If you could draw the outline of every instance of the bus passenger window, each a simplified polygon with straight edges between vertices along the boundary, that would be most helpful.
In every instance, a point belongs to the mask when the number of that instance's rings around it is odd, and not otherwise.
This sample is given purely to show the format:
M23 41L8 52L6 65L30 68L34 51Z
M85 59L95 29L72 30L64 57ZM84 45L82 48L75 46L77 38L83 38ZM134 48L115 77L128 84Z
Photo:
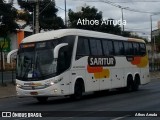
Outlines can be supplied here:
M109 55L114 55L114 51L113 42L111 41L107 41L108 43L108 47Z
M104 55L107 55L105 56L109 55L109 54L108 41L106 40L102 40L103 47Z
M92 38L89 40L90 42L91 55L102 55L102 49L101 42L102 41L98 40Z
M124 51L125 55L133 55L133 47L131 42L124 42Z
M98 55L102 55L102 50L101 41L100 40L96 40L97 44L97 51Z
M119 42L119 49L120 55L124 55L124 49L123 42Z
M79 36L77 47L76 59L78 59L84 56L89 56L90 53L89 48L88 39L80 37Z
M119 41L114 41L114 42L115 55L123 55L124 54L124 50L123 43Z
M139 44L137 43L133 43L134 53L134 55L140 55L140 53Z
M146 53L146 48L144 43L140 43L140 55L145 55Z
M129 55L129 43L128 42L124 42L124 47L125 55Z
M106 40L102 40L103 49L104 51L104 55L107 55L105 56L109 55L113 55L114 51L112 41L108 40L110 41Z

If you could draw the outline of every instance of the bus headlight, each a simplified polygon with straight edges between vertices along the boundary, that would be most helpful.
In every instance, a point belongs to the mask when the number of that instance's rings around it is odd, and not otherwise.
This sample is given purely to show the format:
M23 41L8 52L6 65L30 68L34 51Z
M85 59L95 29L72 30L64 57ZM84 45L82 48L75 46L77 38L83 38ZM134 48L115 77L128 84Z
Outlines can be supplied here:
M47 87L51 86L55 84L53 81L51 81L46 83L45 84L46 88Z
M16 86L16 87L21 88L23 86L17 83Z
M55 84L60 83L58 82L62 81L63 78L58 78L60 79L57 79L53 81L47 81L45 84L46 87L53 86Z

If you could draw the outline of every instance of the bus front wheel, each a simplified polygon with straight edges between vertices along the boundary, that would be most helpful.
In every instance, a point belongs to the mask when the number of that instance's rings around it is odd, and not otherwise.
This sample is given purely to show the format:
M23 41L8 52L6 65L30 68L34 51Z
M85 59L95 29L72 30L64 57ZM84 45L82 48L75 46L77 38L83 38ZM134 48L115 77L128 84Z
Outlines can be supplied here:
M76 81L74 89L74 94L72 96L71 94L71 98L75 99L73 100L77 100L81 99L84 91L84 85L82 81L78 80L79 81Z

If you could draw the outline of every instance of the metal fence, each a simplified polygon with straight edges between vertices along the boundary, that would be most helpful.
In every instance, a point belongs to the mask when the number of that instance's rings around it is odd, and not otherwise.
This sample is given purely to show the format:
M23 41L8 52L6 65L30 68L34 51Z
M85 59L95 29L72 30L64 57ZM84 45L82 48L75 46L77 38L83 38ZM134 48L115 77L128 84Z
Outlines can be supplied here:
M156 71L160 71L160 63L155 63L149 62L149 68L150 72Z
M4 62L3 69L2 71L2 67L0 64L0 85L4 85L5 86L10 83L11 83L15 84L16 72L15 73L16 69L15 71L16 63L15 62L11 64L7 64L5 60ZM0 62L1 64L1 60Z
M149 58L149 68L150 72L156 71L160 71L160 54L156 53L152 53L154 54L150 53L148 54Z

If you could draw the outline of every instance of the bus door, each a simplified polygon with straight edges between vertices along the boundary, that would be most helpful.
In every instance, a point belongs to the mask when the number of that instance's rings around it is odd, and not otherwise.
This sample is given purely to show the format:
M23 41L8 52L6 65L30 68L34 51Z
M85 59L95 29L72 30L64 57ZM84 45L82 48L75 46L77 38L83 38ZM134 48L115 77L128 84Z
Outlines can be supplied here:
M70 62L70 58L67 51L67 47L64 47L59 50L59 51L57 63L58 63L57 66L57 73L62 74L59 76L63 76L58 78L60 79L56 80L60 82L61 80L62 82L60 84L61 89L61 93L64 94L69 94L70 92L70 85L71 75L70 77L71 71L67 71L67 69L69 69L71 63Z

